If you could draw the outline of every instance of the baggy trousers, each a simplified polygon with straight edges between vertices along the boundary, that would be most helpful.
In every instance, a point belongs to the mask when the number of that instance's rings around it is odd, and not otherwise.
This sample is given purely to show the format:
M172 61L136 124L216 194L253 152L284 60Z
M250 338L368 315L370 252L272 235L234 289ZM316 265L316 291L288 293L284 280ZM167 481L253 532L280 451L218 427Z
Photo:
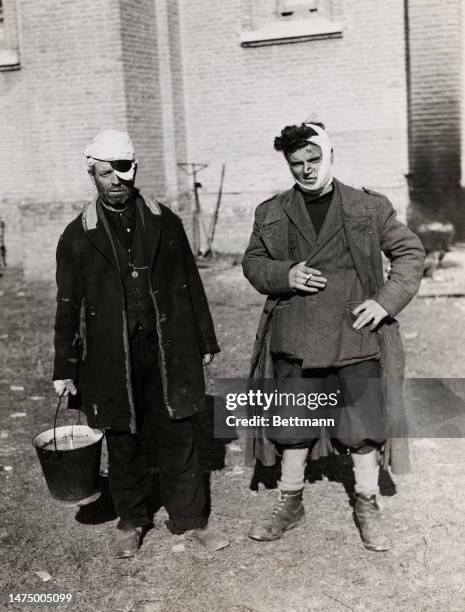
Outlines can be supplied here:
M274 375L277 380L289 378L300 379L315 379L315 391L321 391L320 386L321 382L325 380L326 390L330 392L340 389L343 403L339 425L338 441L352 452L363 454L368 453L380 447L386 441L387 415L385 411L380 369L378 360L369 360L337 368L303 369L301 360L296 360L278 355L273 355ZM291 440L270 438L275 443L284 448L300 448L311 446L316 439L309 439Z
M149 469L150 457L155 455L160 473L160 489L162 501L169 516L167 527L173 533L180 534L187 530L203 527L207 524L205 493L194 436L193 418L170 419L164 403L162 385L158 362L157 337L155 331L147 336L139 329L130 342L132 373L132 382L138 433L134 434L125 431L107 430L107 441L109 456L109 476L110 490L117 514L120 518L118 528L123 529L149 525L152 521L148 505L148 501L153 481L153 475Z

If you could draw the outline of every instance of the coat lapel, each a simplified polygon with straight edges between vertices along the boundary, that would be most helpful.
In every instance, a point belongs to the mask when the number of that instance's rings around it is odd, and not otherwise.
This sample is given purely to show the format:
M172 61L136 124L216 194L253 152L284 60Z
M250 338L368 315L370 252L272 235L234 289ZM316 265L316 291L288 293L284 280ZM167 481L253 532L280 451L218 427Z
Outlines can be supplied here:
M339 190L335 188L334 192L327 214L317 238L316 244L315 244L307 258L307 263L310 264L311 260L334 236L343 227L341 204L341 198Z
M152 208L153 201L148 201L146 196L140 195L137 199L136 206L137 204L138 223L141 223L141 232L143 244L143 249L149 270L152 270L153 265L160 241L161 229L161 214L157 214Z
M371 287L370 264L370 239L372 231L370 225L370 216L365 207L360 196L360 192L345 185L335 179L335 184L340 193L341 201L342 218L349 247L356 271L367 295L371 295L374 289Z
M309 215L307 211L303 196L299 190L294 188L289 191L289 196L286 200L283 206L284 211L310 248L314 247L317 241L317 236Z
M273 258L277 260L285 260L289 258L289 248L288 227L289 219L282 209L286 204L287 200L290 196L291 190L275 197L270 202L270 207L263 222L261 233L262 240Z
M83 219L84 227L86 231L86 235L98 251L113 265L117 268L117 261L105 227L98 209L97 198L96 196L86 207L83 214Z

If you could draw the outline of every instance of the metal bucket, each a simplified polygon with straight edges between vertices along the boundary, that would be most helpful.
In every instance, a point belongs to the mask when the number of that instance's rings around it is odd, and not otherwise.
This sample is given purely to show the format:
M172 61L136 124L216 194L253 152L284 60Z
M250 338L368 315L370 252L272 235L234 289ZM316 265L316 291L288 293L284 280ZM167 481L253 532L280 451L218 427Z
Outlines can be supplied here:
M36 450L49 491L53 499L67 506L84 505L96 500L100 495L98 483L103 433L100 429L93 429L85 425L71 425L56 427L56 420L61 398L55 416L54 427L35 436L32 442Z

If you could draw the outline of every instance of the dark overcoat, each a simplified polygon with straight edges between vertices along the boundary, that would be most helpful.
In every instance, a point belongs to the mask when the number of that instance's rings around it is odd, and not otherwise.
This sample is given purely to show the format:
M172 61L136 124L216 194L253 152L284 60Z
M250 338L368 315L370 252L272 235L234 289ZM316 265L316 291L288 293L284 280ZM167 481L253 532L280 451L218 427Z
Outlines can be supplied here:
M124 290L115 250L106 221L94 199L75 220L66 227L57 247L57 305L55 323L55 347L54 380L70 378L76 381L82 398L82 405L91 426L136 432L134 401L131 385L131 366ZM148 290L155 309L159 362L165 405L171 418L188 417L205 408L205 388L202 361L203 354L219 352L211 316L201 279L180 219L166 207L141 194L137 199L138 213L143 224L144 250L150 270Z
M395 437L406 434L406 421L402 395L404 368L404 354L396 315L405 307L417 292L424 268L424 250L418 237L397 219L392 205L385 196L369 190L358 190L333 180L341 198L343 227L352 259L366 296L376 300L389 314L377 330L381 354L380 363L383 372L385 408L390 418L390 439L384 446L384 462L391 465L394 473L407 473L410 468L407 439ZM251 378L265 378L274 376L270 348L271 323L275 307L282 296L291 294L288 278L290 268L299 262L292 258L289 242L289 224L293 224L306 241L309 221L302 196L293 188L259 205L256 211L253 231L243 261L244 274L259 292L268 295L259 324L251 364ZM266 465L273 465L276 455L274 446L260 432L248 447L248 463L254 456ZM324 241L309 246L307 261L311 267L311 259L324 245ZM326 441L315 448L314 458L325 454L331 447ZM382 252L390 259L390 268L386 281L383 272Z

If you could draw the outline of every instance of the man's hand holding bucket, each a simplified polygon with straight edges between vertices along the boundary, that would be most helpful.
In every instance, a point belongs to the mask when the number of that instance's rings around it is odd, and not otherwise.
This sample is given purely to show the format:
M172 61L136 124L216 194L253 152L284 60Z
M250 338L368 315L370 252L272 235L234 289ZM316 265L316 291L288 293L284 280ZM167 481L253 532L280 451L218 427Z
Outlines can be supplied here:
M66 379L62 380L54 380L53 383L55 391L61 398L61 396L76 395L77 393L77 389L72 379Z

